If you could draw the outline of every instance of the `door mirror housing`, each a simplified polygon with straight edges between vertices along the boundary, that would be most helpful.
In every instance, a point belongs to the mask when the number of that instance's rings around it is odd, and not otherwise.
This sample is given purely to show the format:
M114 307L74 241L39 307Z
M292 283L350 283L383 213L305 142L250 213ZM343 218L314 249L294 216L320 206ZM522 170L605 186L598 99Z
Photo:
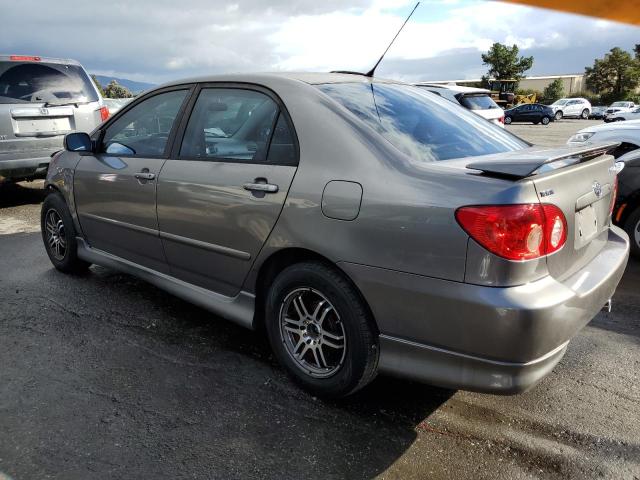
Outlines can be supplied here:
M64 137L64 146L65 150L75 152L93 152L93 145L90 137L87 133L83 132L76 132L68 134Z

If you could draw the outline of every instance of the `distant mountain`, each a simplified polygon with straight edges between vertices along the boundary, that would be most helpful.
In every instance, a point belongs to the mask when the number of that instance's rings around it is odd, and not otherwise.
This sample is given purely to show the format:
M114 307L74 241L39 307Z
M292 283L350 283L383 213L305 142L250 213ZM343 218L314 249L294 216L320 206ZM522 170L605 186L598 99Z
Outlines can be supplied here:
M140 82L124 79L119 78L100 75L96 75L96 77L102 86L105 87L112 81L110 80L115 80L119 84L125 87L135 94L139 93L150 88L154 87L155 85L150 83Z

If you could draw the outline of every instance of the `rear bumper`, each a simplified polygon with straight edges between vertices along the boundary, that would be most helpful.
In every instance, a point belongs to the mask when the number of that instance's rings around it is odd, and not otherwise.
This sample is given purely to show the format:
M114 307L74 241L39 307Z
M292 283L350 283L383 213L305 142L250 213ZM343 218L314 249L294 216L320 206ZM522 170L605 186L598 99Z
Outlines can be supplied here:
M32 158L10 159L2 159L0 155L0 179L25 178L44 178L46 174L51 158L49 156Z
M495 393L511 394L526 390L551 371L563 355L569 340L597 314L614 292L623 274L629 254L628 238L622 230L612 226L606 245L596 257L582 269L561 282L550 276L521 286L503 288L481 286L442 280L367 266L344 263L340 264L358 286L369 303L380 330L380 367L381 371L447 387Z

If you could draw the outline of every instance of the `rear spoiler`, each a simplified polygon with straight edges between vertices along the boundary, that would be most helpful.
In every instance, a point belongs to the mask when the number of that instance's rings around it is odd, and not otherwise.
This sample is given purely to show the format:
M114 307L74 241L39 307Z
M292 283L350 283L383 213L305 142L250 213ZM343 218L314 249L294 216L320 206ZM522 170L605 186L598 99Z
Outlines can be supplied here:
M568 146L555 149L553 148L548 149L548 155L540 155L546 151L538 151L537 155L525 150L519 155L516 151L501 159L472 162L465 166L470 169L478 170L486 174L514 179L520 179L565 167L571 165L587 161L605 154L621 144L618 142L608 142L582 147L576 147Z

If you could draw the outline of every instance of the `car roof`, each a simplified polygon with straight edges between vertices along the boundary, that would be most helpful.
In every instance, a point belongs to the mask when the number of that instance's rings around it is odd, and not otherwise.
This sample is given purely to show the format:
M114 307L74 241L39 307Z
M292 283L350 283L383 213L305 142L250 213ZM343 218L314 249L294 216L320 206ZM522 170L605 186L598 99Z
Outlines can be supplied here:
M327 73L319 72L267 72L263 73L243 73L202 76L183 79L169 82L160 86L167 87L193 83L215 83L219 82L242 83L249 83L269 85L275 81L279 82L286 81L297 83L301 82L313 85L317 84L338 83L366 83L407 84L400 81L367 76L357 73L331 72Z
M604 131L627 130L640 130L640 120L626 120L628 121L618 122L605 123L594 125L583 129L580 131L586 131L593 132Z
M486 89L473 87L463 86L455 84L436 84L425 82L420 82L413 85L428 88L441 89L445 89L453 91L459 93L477 93L490 94L490 90Z
M38 56L36 55L10 54L0 54L0 61L14 62L35 63L33 64L42 63L64 64L71 65L75 65L79 66L81 65L78 61L71 59ZM15 57L36 57L40 60L14 60L10 57Z

